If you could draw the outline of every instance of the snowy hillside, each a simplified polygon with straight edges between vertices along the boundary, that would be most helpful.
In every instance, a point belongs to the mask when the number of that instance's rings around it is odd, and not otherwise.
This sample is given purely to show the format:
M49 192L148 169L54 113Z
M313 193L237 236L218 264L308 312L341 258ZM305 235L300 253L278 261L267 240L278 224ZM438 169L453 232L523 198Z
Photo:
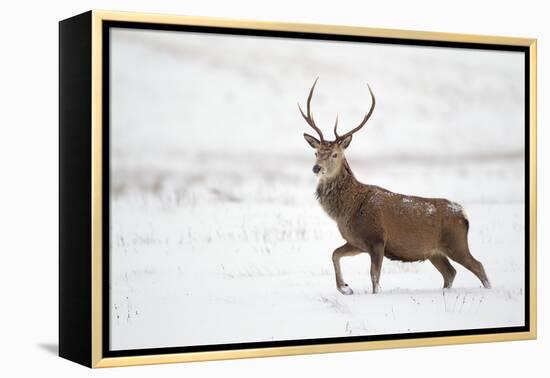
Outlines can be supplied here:
M111 88L111 349L124 349L464 329L523 325L524 319L524 226L523 58L521 54L496 52L188 34L123 30L112 32ZM484 290L475 276L453 262L458 272L453 289L442 291L442 277L429 262L407 264L384 260L380 294L371 295L368 254L342 260L343 273L356 295L345 297L336 290L330 254L343 243L336 227L314 199L313 152L301 135L311 131L299 115L296 103L304 104L314 77L320 77L312 108L327 137L338 112L342 131L355 126L370 105L366 82L371 85L378 101L373 117L345 154L358 179L395 191L430 197L445 197L463 204L470 217L470 250L484 265L494 289Z

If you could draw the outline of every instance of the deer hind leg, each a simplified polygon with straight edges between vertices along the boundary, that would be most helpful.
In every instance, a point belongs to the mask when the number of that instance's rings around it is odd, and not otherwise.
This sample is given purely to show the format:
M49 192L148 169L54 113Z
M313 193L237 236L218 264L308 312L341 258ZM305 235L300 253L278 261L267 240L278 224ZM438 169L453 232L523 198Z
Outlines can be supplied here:
M489 289L491 286L489 280L487 276L484 268L482 264L472 256L467 246L466 247L457 251L453 250L449 250L448 256L454 261L462 265L476 275L482 283L485 288Z
M440 255L435 255L430 258L430 261L435 267L442 275L444 280L444 288L451 288L456 275L456 271L452 265L450 264L449 260L446 256Z
M374 295L380 291L380 287L379 285L381 269L384 256L384 244L380 243L373 246L370 251L371 263L370 273L371 277L372 285L372 291Z
M334 250L332 257L335 273L336 280L336 284L338 291L345 295L349 295L353 294L353 290L344 282L341 271L340 260L343 257L356 255L363 252L348 243L347 243L342 246Z

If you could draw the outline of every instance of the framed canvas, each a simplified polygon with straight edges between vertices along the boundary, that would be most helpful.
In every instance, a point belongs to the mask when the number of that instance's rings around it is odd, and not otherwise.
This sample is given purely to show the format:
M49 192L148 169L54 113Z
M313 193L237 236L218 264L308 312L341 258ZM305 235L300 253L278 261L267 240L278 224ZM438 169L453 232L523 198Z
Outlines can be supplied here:
M536 43L534 39L378 29L362 27L244 21L180 16L91 11L60 22L59 85L60 163L59 356L90 367L99 367L527 339L536 338Z

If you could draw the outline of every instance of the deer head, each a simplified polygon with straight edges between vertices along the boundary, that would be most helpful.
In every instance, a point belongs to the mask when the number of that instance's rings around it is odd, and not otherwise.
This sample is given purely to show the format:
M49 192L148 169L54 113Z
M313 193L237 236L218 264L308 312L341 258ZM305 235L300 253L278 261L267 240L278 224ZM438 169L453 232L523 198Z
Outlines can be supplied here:
M315 149L316 161L312 171L317 175L323 178L331 177L338 173L345 162L344 151L350 144L352 139L353 134L360 130L366 123L372 114L375 106L375 97L369 85L367 84L371 96L372 102L371 107L359 125L353 129L342 135L338 135L337 129L338 123L338 115L336 118L334 129L335 141L329 141L325 140L320 129L315 123L311 109L311 103L313 92L318 80L317 77L311 88L307 101L307 113L303 112L299 104L298 107L302 116L308 124L317 132L319 139L304 132L304 137L310 146Z

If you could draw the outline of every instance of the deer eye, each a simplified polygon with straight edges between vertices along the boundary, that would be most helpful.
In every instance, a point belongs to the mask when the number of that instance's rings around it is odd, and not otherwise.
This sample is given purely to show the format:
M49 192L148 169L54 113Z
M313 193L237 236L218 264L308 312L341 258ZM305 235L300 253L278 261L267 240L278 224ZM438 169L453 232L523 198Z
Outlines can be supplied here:
M318 152L315 152L315 156L318 157Z
M332 158L336 158L337 157L337 153L334 153L332 156Z

